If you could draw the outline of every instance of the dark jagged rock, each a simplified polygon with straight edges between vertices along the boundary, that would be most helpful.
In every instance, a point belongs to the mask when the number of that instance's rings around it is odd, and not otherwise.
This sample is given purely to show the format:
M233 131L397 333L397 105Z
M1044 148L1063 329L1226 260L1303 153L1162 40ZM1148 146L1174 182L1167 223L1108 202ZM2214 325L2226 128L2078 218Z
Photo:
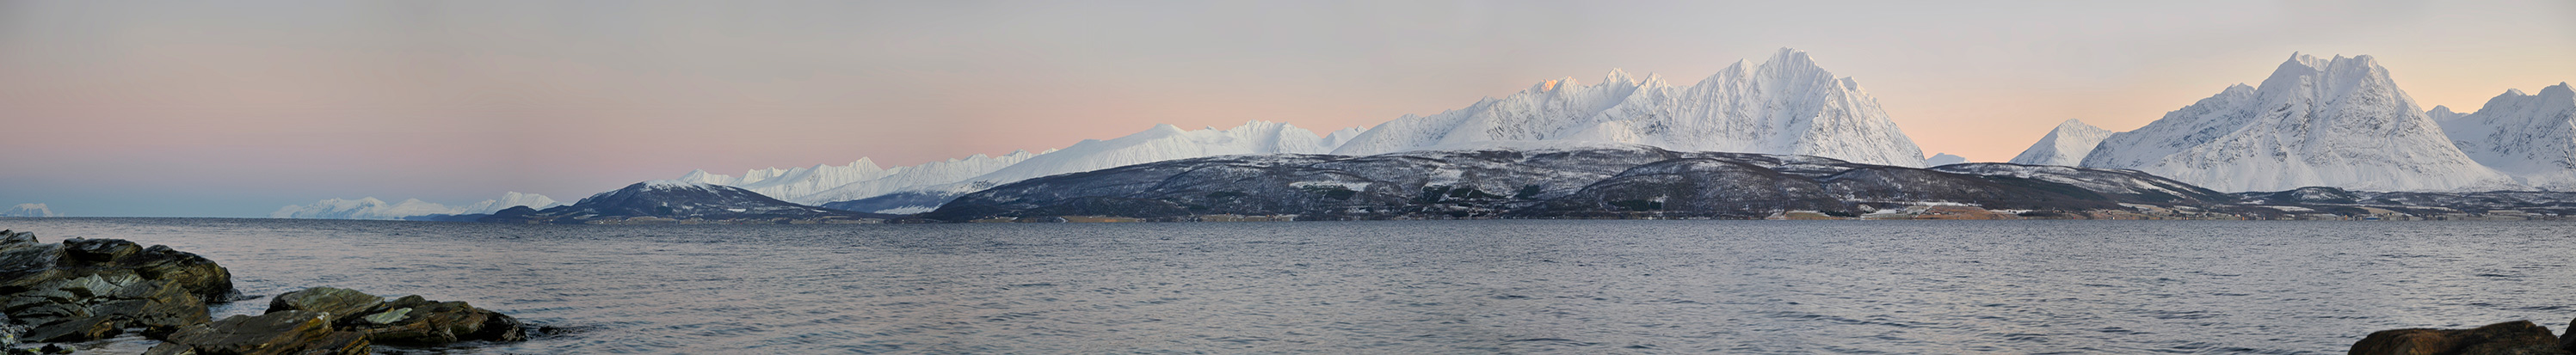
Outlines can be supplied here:
M2467 329L2448 330L2438 329L2402 329L2374 332L2355 344L2347 353L2355 355L2402 354L2406 355L2427 354L2490 355L2564 355L2570 352L2561 348L2560 339L2545 328L2528 321L2515 321Z
M387 301L381 297L345 289L318 287L280 295L272 304L271 312L322 310L339 310L328 317L335 328L364 334L370 341L383 344L438 345L464 341L525 341L526 327L513 318L487 309L476 308L462 301L441 302L427 300L417 294Z
M2571 320L2570 324L2560 336L2558 345L2560 350L2572 353L2576 353L2576 320Z
M188 327L168 336L165 343L148 350L145 354L321 354L366 354L371 341L365 333L334 329L331 322L333 315L322 312L298 310L272 312L257 316L236 315L207 324Z
M728 186L659 180L633 184L621 189L593 195L574 204L538 210L515 207L477 218L479 222L509 223L596 224L684 224L707 223L740 224L815 223L878 223L898 216L837 210L785 202L744 189Z
M342 324L367 333L372 340L388 343L436 345L471 340L494 341L523 341L526 335L521 324L511 317L495 312L473 307L463 301L434 302L415 295L401 298L384 304L377 311L341 320Z
M238 294L231 284L228 270L200 256L158 245L144 247L132 242L113 239L72 239L56 244L42 244L30 233L0 231L0 266L0 309L6 309L10 325L26 328L21 340L36 342L83 341L117 336L127 328L142 328L147 335L167 334L184 327L209 322L206 303L227 301Z
M294 310L305 310L322 312L334 315L334 319L351 315L359 314L383 304L384 298L357 291L330 287L314 287L308 289L290 292L273 297L267 312L276 312Z

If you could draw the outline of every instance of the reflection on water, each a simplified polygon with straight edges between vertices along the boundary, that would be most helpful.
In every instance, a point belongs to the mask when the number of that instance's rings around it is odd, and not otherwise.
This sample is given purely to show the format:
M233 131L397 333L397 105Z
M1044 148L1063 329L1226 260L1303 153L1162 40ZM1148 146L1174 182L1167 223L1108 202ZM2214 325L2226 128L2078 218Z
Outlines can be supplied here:
M2575 313L2572 224L2551 222L1912 221L1529 221L978 225L689 226L526 226L414 222L205 219L0 219L0 228L30 230L49 242L71 237L122 238L203 254L230 268L246 294L267 295L320 285L469 302L537 323L581 329L577 334L480 349L484 352L678 353L975 352L1039 353L1166 352L1475 353L1497 352L1954 353L2130 353L2153 352L2338 353L2370 330L2432 326L2460 327L2527 318L2557 329ZM225 305L221 313L257 313L262 299Z

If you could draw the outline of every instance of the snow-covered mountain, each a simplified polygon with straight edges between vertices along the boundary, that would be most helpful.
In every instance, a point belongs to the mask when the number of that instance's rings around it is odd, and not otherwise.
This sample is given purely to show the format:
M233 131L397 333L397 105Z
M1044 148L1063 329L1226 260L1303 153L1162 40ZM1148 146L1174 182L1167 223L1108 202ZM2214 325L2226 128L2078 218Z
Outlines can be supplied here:
M1186 131L1171 125L1158 125L1142 132L1108 140L1086 140L1044 156L1040 156L969 180L974 182L1007 183L1032 178L1168 160L1222 155L1292 153L1301 154L1321 154L1330 152L1351 135L1342 131L1330 136L1319 136L1314 132L1285 123L1250 121L1234 128L1221 130L1211 127L1193 131Z
M1655 76L1638 79L1615 69L1599 84L1579 85L1571 78L1546 81L1503 98L1486 98L1468 107L1429 116L1408 115L1370 129L1332 152L1341 155L1371 155L1398 151L1471 147L1483 142L1510 141L1573 140L1642 144L1684 151L1709 151L1812 155L1861 163L1917 167L1924 165L1922 152L1887 116L1878 103L1851 78L1837 78L1816 65L1805 52L1784 48L1758 67L1741 61L1689 87L1672 86Z
M1940 166L1945 165L1967 163L1967 159L1961 156L1944 153L1939 153L1925 159L1926 166Z
M708 173L703 170L693 171L676 180L688 182L731 186L754 191L771 196L801 196L857 182L880 179L910 167L891 169L881 168L870 159L864 157L847 165L839 166L820 164L810 167L752 169L739 177ZM977 160L993 160L979 155Z
M740 187L793 203L814 204L858 200L898 193L934 195L933 202L870 207L870 211L901 212L926 209L951 196L1024 179L1166 160L1222 155L1283 153L1324 154L1362 132L1355 127L1325 135L1284 123L1251 120L1231 129L1184 130L1171 125L1159 125L1139 133L1108 140L1086 140L1068 147L1034 154L1023 151L1000 157L977 156L909 167L878 169L866 158L847 166L820 165L810 168L752 170L739 178L696 171L681 177L680 181Z
M8 210L0 211L0 217L59 217L61 215L49 209L47 205L43 203L26 203L19 204Z
M2492 99L2474 113L2463 115L2448 112L2446 108L2438 107L2429 115L2435 117L2452 143L2475 161L2509 175L2523 184L2554 191L2576 191L2576 91L2565 82L2541 89L2535 96L2511 89Z
M513 192L507 192L500 198L454 207L412 199L407 199L398 203L390 203L371 197L352 200L348 199L329 199L306 205L290 205L273 212L270 218L343 219L404 219L408 217L439 215L485 214L517 206L527 206L541 209L562 204L544 195Z
M2076 119L2070 119L2063 122L2033 145L2007 162L2015 164L2073 166L2077 165L2104 139L2115 133L2082 122Z
M926 212L953 197L1000 185L1038 177L1091 171L1122 166L1178 159L1241 154L1323 154L1360 133L1356 127L1321 136L1314 132L1285 123L1261 121L1249 121L1231 129L1206 128L1186 131L1171 125L1158 125L1145 131L1109 140L1088 140L979 176L941 184L912 186L867 196L851 194L817 196L806 199L842 202L860 200L899 192L906 196L904 203L884 204L839 204L826 206L843 208L865 205L868 212L891 213Z
M856 198L832 199L836 196L856 195L862 198L891 192L910 187L950 183L985 174L1053 151L1037 153L1018 151L999 157L980 155L888 169L878 168L871 159L863 158L847 166L818 165L814 167L786 169L772 168L750 170L741 177L708 173L703 170L693 171L677 179L679 181L738 187L790 202L812 204Z
M2135 169L2221 191L2282 191L2313 185L2372 191L2477 191L2525 188L2503 174L2477 163L2450 142L2442 128L2430 119L2371 56L2325 59L2295 54L2257 87L2238 84L2133 131L2112 134L2085 157L2082 167Z
M2438 105L2426 112L2427 117L2438 123L2443 123L2468 114L2465 113L2456 113L2446 106ZM2509 93L2517 93L2519 92L2509 89ZM2446 125L2446 132L2448 130Z

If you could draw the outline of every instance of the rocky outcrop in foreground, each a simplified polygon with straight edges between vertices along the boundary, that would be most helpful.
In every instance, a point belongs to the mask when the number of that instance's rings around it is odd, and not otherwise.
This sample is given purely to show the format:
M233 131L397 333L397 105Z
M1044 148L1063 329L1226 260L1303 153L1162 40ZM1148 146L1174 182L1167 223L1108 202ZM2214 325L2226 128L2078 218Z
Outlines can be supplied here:
M513 318L490 310L472 307L465 302L429 301L416 294L391 300L353 290L325 287L316 287L279 295L272 300L266 314L255 316L238 315L208 324L181 330L145 354L364 354L370 344L407 345L443 345L465 341L511 342L525 340L525 327Z
M2430 355L2434 354L2479 355L2557 355L2576 354L2576 331L2565 337L2555 336L2545 327L2525 320L2489 325L2471 329L2402 329L2374 332L2355 344L2348 353L2354 355ZM2571 322L2571 330L2576 330L2576 322Z
M39 243L32 233L0 230L0 311L0 348L17 354L29 351L12 347L20 342L75 342L111 338L133 331L164 342L146 353L152 354L367 354L373 344L433 346L472 341L508 342L525 340L528 329L512 317L459 302L432 301L416 295L391 300L352 290L318 287L276 296L266 314L210 320L208 305L242 299L230 279L230 271L203 257L158 245L145 247L126 240L73 238L56 244Z
M139 328L148 336L165 335L187 326L208 323L207 303L228 301L237 296L226 269L203 257L158 245L146 247L122 239L72 239L56 244L39 243L31 233L0 230L0 296L0 305L8 315L5 334L23 332L16 340L35 342L64 342L102 339L123 334L128 328Z

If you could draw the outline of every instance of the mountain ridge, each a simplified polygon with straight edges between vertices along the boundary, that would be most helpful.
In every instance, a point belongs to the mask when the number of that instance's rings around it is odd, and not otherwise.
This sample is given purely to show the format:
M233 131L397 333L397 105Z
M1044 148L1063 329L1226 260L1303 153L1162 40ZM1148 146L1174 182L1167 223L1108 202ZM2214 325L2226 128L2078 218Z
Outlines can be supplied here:
M2510 176L2520 183L2551 191L2576 191L2576 91L2566 82L2542 88L2537 94L2526 94L2515 88L2491 99L2474 113L2427 114L2450 118L2438 120L2452 144L2479 163ZM2435 111L2448 112L2446 108L2437 107Z
M2062 122L2038 141L2018 155L2007 161L2014 164L2037 165L2054 165L2071 166L2080 165L2082 161L2103 140L2115 132L2093 126L2076 119L2069 119Z
M2273 191L2314 186L2390 191L2473 191L2522 189L2526 187L2474 161L2454 146L2439 127L2390 78L2372 56L2322 58L2296 53L2257 87L2237 84L2135 130L2111 134L2080 162L2085 167L2136 169L2222 191Z
M1901 166L1923 166L1923 153L1887 116L1877 103L1849 77L1836 77L1819 67L1806 52L1783 48L1757 67L1742 60L1688 87L1671 86L1654 74L1640 80L1614 68L1599 84L1579 85L1571 78L1546 81L1502 98L1487 97L1468 107L1428 116L1407 115L1371 128L1331 153L1342 155L1368 155L1484 141L1576 140L1642 144L1681 150L1813 155Z

